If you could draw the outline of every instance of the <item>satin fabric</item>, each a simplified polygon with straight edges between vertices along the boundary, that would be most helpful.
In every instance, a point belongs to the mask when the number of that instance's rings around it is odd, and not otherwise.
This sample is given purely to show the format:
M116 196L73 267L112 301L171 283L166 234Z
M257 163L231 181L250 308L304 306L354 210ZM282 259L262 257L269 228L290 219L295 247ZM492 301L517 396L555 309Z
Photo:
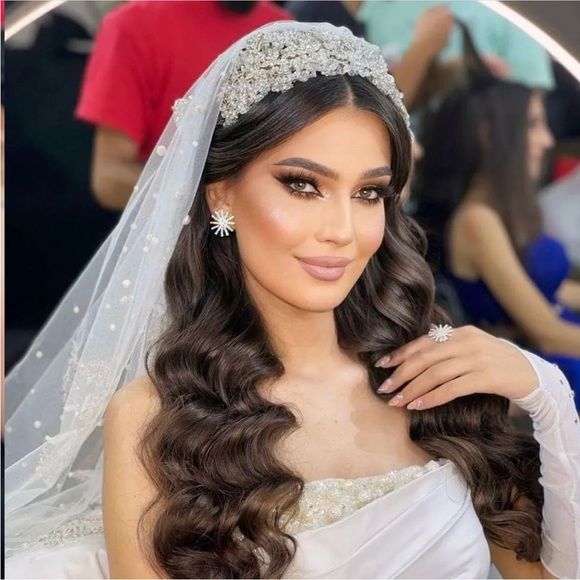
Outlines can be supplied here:
M440 467L366 505L349 516L323 527L298 534L298 550L292 567L287 573L287 578L487 578L490 571L490 551L482 527L473 507L468 487L454 464L449 461Z
M329 525L295 534L298 544L296 556L284 578L488 578L490 570L490 553L481 525L474 511L468 487L454 464L449 461L437 468L369 503L350 515ZM104 539L102 535L85 537L64 546L46 547L21 553L6 560L6 578L110 578Z

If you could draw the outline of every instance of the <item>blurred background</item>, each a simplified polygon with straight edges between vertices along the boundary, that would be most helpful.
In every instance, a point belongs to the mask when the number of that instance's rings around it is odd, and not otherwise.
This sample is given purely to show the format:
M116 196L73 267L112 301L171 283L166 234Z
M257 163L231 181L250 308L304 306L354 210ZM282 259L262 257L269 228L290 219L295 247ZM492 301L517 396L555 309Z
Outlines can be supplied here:
M6 300L6 371L20 358L57 303L115 224L148 157L171 114L171 107L219 53L249 31L274 20L326 21L346 27L380 47L410 108L415 136L415 168L406 195L406 210L420 221L430 236L429 258L437 280L438 300L449 309L455 324L472 323L534 349L562 366L576 391L580 384L580 89L580 3L552 1L515 2L361 1L98 1L39 2L7 0L3 18L6 34L2 71L2 109L5 120ZM542 33L548 34L548 52Z

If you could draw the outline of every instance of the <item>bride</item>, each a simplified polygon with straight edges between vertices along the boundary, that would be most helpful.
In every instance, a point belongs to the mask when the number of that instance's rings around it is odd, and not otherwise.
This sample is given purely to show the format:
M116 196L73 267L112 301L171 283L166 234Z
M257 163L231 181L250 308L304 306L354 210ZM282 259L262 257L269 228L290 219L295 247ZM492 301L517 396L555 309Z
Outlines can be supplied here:
M147 164L120 222L68 293L7 382L6 472L7 578L299 577L303 578L488 577L491 561L505 577L577 577L580 573L580 426L563 373L538 357L472 327L451 328L433 302L434 282L423 258L424 236L402 209L401 192L409 175L412 137L407 113L378 48L331 24L271 23L248 35L222 54L174 107L174 115ZM506 417L510 400L531 414L535 437L513 432Z

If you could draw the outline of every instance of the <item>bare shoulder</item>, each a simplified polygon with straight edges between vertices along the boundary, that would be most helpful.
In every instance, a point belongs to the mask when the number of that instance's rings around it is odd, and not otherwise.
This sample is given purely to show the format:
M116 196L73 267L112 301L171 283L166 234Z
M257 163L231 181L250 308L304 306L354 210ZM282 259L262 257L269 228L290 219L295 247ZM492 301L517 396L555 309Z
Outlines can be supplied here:
M156 387L146 375L135 379L118 390L109 402L104 419L104 460L102 494L103 498L103 524L110 569L112 578L159 578L159 571L155 569L150 559L151 551L143 546L138 536L138 523L151 502L157 497L157 489L141 462L138 453L138 447L143 435L143 429L160 409L160 400ZM150 539L152 519L145 524L146 542Z
M144 474L140 468L137 458L137 449L143 436L145 429L149 423L160 410L160 397L154 384L148 376L144 375L136 378L119 389L110 400L104 415L103 427L105 460L106 464L121 464L125 466L131 466L132 470L138 471L139 478L145 478ZM132 477L137 476L133 472Z
M157 389L151 379L146 375L141 375L123 386L114 394L109 403L105 415L105 422L110 424L116 417L120 416L125 420L130 420L132 424L151 418L160 410L161 400Z
M470 241L473 242L484 241L492 237L507 234L506 229L499 214L487 204L479 202L470 202L459 208L454 217L454 227Z

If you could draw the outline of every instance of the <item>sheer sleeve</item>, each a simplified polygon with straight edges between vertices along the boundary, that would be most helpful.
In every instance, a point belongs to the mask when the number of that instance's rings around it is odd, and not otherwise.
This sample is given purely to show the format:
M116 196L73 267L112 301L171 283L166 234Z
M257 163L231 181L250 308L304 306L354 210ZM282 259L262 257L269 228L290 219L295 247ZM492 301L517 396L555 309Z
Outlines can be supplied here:
M578 414L573 399L574 395L567 380L558 367L527 351L520 349L535 369L538 379L538 387L525 397L513 400L514 404L528 412L533 422L534 436L540 446L541 473L540 482L544 491L541 560L545 568L558 578L580 578L580 427Z

